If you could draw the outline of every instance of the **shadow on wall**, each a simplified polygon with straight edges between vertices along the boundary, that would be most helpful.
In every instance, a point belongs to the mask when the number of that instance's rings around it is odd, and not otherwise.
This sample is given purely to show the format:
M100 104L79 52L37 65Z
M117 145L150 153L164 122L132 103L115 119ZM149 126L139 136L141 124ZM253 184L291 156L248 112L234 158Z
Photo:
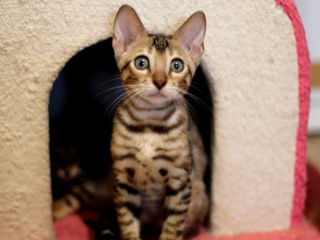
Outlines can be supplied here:
M55 198L61 197L68 192L74 183L72 180L75 178L77 173L89 179L97 180L103 177L111 165L110 149L109 151L113 115L119 101L124 91L121 86L120 77L116 64L110 38L84 49L70 59L60 73L53 86L50 97L49 108L50 143L50 158L56 161L51 161L52 185L52 191ZM196 73L189 91L190 95L185 97L190 104L192 115L199 127L201 135L204 141L207 152L211 156L211 128L213 109L212 102L212 98L206 78L200 65ZM70 168L70 171L65 171L63 176L65 181L59 187L59 175L55 174L55 170L60 167L66 169L75 163L79 165L80 171L76 172ZM206 176L210 176L209 172Z

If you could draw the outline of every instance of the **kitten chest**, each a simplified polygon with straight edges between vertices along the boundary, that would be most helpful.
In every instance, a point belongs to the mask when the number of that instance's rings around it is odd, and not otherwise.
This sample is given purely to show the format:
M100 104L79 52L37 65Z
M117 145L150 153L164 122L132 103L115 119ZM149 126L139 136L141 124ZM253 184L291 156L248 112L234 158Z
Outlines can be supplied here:
M141 134L134 137L135 141L125 141L127 147L122 149L118 147L118 141L113 141L116 143L112 147L112 151L115 159L114 162L114 168L120 170L129 176L128 180L136 185L137 189L143 194L149 195L148 192L158 192L160 193L164 191L164 187L171 179L178 178L186 173L185 169L191 166L190 152L187 135L187 131L179 136L179 138L172 141L168 141L168 136L162 136L158 134ZM117 160L117 158L125 157L125 159ZM113 137L117 138L117 133L115 133Z
M152 120L153 115L143 120L137 117L130 106L126 106L120 105L114 120L114 125L111 145L111 149L114 171L119 182L126 182L132 184L139 193L147 198L150 196L164 196L168 188L173 189L178 189L182 182L185 182L188 177L191 170L191 157L188 136L188 119L185 111L179 109L174 111L166 121L161 120ZM171 111L170 107L164 111ZM156 111L157 115L160 112Z

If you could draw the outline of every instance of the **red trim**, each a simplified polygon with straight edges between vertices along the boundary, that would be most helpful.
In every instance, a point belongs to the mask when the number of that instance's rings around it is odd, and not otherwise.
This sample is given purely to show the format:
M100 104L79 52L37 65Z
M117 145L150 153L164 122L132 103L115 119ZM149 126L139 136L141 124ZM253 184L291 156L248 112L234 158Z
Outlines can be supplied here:
M297 9L293 0L276 0L276 5L281 5L291 21L293 27L296 40L299 72L299 119L296 142L296 153L295 176L295 190L293 200L293 206L291 214L291 226L295 227L301 224L303 214L304 204L306 196L306 165L307 161L306 152L307 130L309 106L310 102L310 63L309 54L305 37L305 32L299 15Z

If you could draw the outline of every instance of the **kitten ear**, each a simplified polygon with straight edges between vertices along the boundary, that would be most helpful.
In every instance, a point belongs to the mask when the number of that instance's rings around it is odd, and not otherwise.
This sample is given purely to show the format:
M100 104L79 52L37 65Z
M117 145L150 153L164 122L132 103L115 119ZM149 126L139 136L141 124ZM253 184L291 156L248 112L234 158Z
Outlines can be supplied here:
M114 23L114 30L112 44L116 55L121 55L125 53L130 45L143 35L147 35L146 31L141 21L133 8L127 5L121 6L116 15Z
M204 13L201 11L197 11L186 20L183 24L176 32L173 37L180 42L187 52L192 61L196 62L199 60L203 53L204 49L203 43L206 29L206 19Z

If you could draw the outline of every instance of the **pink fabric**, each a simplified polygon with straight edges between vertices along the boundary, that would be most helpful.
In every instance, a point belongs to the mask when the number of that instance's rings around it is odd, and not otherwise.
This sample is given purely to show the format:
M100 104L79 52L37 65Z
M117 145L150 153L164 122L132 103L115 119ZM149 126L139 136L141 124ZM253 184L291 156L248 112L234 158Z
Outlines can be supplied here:
M56 234L56 240L89 240L90 238L90 231L88 227L85 224L80 216L81 215L73 214L65 218L54 222L54 227Z
M189 240L319 240L320 236L318 232L314 226L305 221L298 226L289 230L279 231L268 233L245 234L229 237L214 237L208 234L203 231L200 235ZM54 226L56 233L56 240L85 240L94 239L89 230L78 215L71 215L63 219L55 222Z
M320 238L319 232L318 232L314 226L305 221L303 221L300 225L296 227L289 230L280 231L276 231L268 233L243 234L241 235L236 236L232 236L218 237L220 238L213 237L207 234L202 234L197 237L192 239L193 240L319 240Z
M306 196L306 165L307 161L306 152L307 130L309 106L310 100L310 61L304 29L300 18L294 2L293 0L276 0L277 5L281 5L291 21L293 27L296 40L299 70L299 122L297 131L296 146L295 182L295 191L293 199L293 206L291 214L291 226L294 227L298 226L301 222L303 215L304 203Z

